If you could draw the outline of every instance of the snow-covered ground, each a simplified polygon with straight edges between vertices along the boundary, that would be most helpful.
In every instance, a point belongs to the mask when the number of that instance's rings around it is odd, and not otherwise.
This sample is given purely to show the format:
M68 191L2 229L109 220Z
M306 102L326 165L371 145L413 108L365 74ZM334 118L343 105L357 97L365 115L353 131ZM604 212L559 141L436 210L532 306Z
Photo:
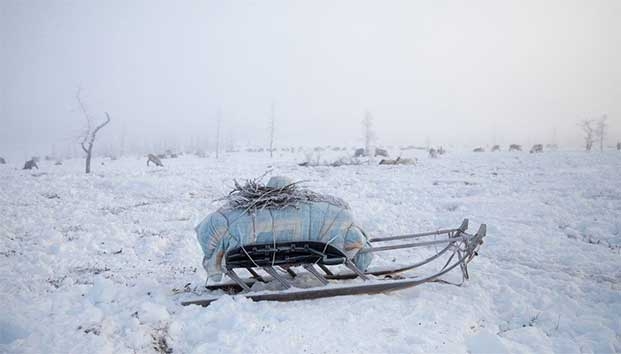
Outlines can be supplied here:
M66 161L61 167L42 161L38 171L22 171L15 165L0 166L0 353L138 353L149 352L198 353L430 353L500 352L523 353L621 353L621 155L617 152L591 153L559 151L540 154L516 153L451 153L434 160L420 155L418 166L389 166L297 167L305 156L283 153L271 160L260 153L235 153L220 159L187 156L165 160L165 168L146 167L144 157L129 157L114 161L95 159L91 176L83 174L83 160ZM359 224L373 236L457 227L464 217L469 217L473 229L486 222L489 231L479 256L470 264L471 280L461 287L434 283L386 295L364 295L286 303L255 303L242 298L226 296L206 308L179 305L184 295L173 292L191 282L190 288L203 282L202 255L193 229L200 220L219 206L214 200L228 192L233 180L258 177L270 169L272 174L308 181L307 187L344 198L350 203Z

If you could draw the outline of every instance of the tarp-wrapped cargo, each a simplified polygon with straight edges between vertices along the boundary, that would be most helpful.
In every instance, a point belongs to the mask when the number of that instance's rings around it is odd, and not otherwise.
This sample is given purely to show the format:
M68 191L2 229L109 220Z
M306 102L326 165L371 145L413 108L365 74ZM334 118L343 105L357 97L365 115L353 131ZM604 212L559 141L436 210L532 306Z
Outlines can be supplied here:
M286 202L274 205L266 205L261 208L251 208L231 207L231 203L206 217L196 228L198 239L204 254L203 265L210 279L219 279L224 271L224 256L228 250L242 246L257 244L268 244L285 241L319 241L333 246L345 253L361 270L366 270L372 259L371 253L357 254L362 249L371 247L364 232L354 222L352 214L347 204L340 199L288 187L293 186L288 180L281 177L273 177L267 186L261 186L279 197L286 194Z

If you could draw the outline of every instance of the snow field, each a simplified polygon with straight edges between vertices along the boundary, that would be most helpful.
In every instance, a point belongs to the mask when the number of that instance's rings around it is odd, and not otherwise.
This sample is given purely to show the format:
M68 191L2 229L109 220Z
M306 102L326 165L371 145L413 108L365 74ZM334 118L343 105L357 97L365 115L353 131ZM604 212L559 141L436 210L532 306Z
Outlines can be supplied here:
M127 157L115 161L95 159L92 176L83 175L81 160L69 160L59 167L43 160L40 171L23 171L12 165L0 165L0 299L4 305L0 317L0 353L130 353L139 352L210 353L250 352L267 353L427 353L431 352L460 353L506 352L511 353L609 353L621 351L621 186L621 155L612 151L603 154L561 151L541 154L515 153L450 153L434 160L421 155L417 166L386 166L298 167L303 155L281 154L272 161L261 153L232 153L219 160L189 156L164 160L165 168L146 167L143 157ZM470 265L471 280L461 287L431 283L388 295L370 295L285 303L254 303L244 298L225 296L207 308L179 306L180 300L192 294L175 294L172 290L203 283L202 256L193 228L220 204L212 201L228 192L233 179L254 178L271 169L270 175L287 175L322 193L334 194L349 202L359 224L371 235L388 235L455 227L467 216L472 232L482 223L488 224L488 235L479 255ZM407 251L376 256L375 265L407 263Z

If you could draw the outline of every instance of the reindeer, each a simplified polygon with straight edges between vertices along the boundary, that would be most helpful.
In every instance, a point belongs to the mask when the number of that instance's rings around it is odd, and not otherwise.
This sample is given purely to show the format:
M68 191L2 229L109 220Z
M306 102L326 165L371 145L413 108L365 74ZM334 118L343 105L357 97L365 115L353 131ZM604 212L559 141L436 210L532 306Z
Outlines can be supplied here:
M398 163L396 164L403 165L415 165L416 163L416 159L412 159L408 158L403 159L399 157L397 160L398 160Z
M377 148L376 147L374 156L377 157L377 156L388 157L388 153L387 150L379 148Z
M416 161L412 159L403 159L400 157L398 157L394 160L387 159L383 159L378 163L381 165L415 165Z
M548 150L550 150L554 151L558 150L558 145L556 144L546 144L545 148Z
M149 166L149 163L152 162L157 166L162 167L163 167L163 165L159 157L156 156L152 154L148 154L147 166Z
M436 149L432 148L430 148L428 152L429 153L429 157L432 158L438 158L438 151Z
M354 157L361 157L365 155L365 149L363 148L358 148L355 150Z
M511 144L509 148L509 151L522 151L522 149L521 145L515 144Z
M25 162L25 166L24 164L23 170L30 170L33 168L39 169L39 168L36 162L36 158L32 158L32 159Z
M543 151L543 145L541 144L534 144L530 150L530 153L542 153Z
M484 152L485 150L485 149L481 147L476 147L478 148L473 149L473 152Z

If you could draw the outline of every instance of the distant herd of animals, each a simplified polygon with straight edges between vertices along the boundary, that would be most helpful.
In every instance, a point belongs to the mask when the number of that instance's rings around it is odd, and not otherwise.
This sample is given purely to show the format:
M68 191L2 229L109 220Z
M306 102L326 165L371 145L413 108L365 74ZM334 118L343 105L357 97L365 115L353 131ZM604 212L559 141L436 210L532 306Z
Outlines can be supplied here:
M536 144L531 147L529 153L541 153L545 150L543 144ZM522 146L517 144L510 144L508 151L522 151ZM501 151L500 145L493 145L490 152L497 152ZM554 144L549 144L545 146L550 150L554 150L558 149L558 146ZM485 149L482 147L478 147L474 149L473 148L473 152L485 152ZM620 150L621 145L617 144Z
M385 157L379 161L379 165L412 165L416 163L416 159L403 158L399 157L395 159L388 159L389 155L387 149L376 148L372 155L375 157ZM156 166L163 167L162 159L171 158L176 158L180 155L167 150L164 154L147 154L147 166L153 164ZM447 152L442 146L437 148L429 148L427 151L430 158L436 158ZM38 163L40 158L34 157L26 161L23 168L25 170L30 170L34 168L39 169ZM531 153L542 153L544 150L543 144L534 144L529 151ZM364 148L356 148L354 154L354 158L369 156L366 152ZM511 144L507 150L511 152L515 151L522 152L522 146L517 144ZM545 146L547 150L556 150L558 147L554 144L549 144ZM493 145L490 151L495 152L501 151L500 145ZM485 152L485 148L481 147L473 148L473 152ZM621 142L616 143L616 150L621 151ZM6 160L0 156L0 165L6 164ZM310 163L301 163L300 166L310 166ZM205 157L205 153L196 153L200 157ZM61 161L57 160L54 165L62 165ZM411 147L401 148L401 150L407 150ZM49 157L46 157L46 160L53 160ZM344 148L338 150L346 150Z

